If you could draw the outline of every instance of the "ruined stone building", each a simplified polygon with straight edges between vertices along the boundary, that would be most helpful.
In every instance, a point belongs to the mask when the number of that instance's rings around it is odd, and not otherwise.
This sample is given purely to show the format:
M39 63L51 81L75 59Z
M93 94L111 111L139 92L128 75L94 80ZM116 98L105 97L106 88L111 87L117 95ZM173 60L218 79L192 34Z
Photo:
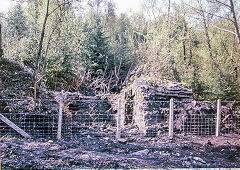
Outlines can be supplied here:
M193 94L192 90L184 86L179 83L167 82L169 83L152 83L146 80L135 80L133 84L124 91L124 100L125 106L124 111L122 117L122 124L127 125L136 125L141 133L148 136L155 136L160 133L166 131L168 128L168 124L169 102L171 98L177 101L184 101L188 100L193 101Z

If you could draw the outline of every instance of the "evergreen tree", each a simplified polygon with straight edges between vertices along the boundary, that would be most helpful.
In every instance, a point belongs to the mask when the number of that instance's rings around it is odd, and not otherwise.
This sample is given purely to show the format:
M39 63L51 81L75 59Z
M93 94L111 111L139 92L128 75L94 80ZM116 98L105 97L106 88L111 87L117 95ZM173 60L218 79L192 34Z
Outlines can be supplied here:
M19 39L27 35L27 30L26 19L24 15L24 12L20 3L17 3L8 13L7 23L8 25L8 29L11 35L16 35L18 39Z
M104 35L103 28L102 26L99 18L95 18L92 23L85 23L83 31L84 35L85 36L83 41L82 42L82 52L81 56L84 64L84 66L89 73L95 78L99 76L103 76L104 78L108 78L111 73L110 74L111 67L113 63L112 55L109 50L109 45L108 38Z

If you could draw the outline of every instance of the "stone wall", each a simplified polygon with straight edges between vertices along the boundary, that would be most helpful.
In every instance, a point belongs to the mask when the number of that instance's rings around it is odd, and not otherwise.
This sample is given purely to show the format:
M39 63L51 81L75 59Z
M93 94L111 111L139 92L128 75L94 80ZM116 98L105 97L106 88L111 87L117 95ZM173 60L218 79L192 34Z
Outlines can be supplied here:
M168 132L168 127L170 100L172 97L174 100L174 134L178 133L196 135L215 135L216 129L216 119L217 109L216 102L196 101L193 98L193 94L192 90L178 83L168 82L170 83L154 83L144 80L136 80L132 85L125 89L123 93L125 106L122 118L122 125L126 127L137 127L139 132L143 135L151 137L154 137ZM233 133L240 134L240 102L222 102L221 117L221 133Z
M112 109L110 102L107 98L104 99L99 96L87 96L80 94L82 93L58 92L60 93L55 93L55 97L56 101L60 102L61 98L63 101L63 113L65 118L68 119L68 118L79 123L91 124L93 122L105 122L112 121L113 114L115 114L115 113ZM76 120L73 119L75 118Z
M125 98L125 111L123 117L125 126L129 124L136 125L139 129L140 133L149 136L155 136L160 133L165 133L168 129L169 102L171 98L179 101L186 100L193 100L193 91L184 86L178 83L168 82L170 83L151 83L145 80L137 80L124 92Z
M95 129L105 128L109 127L116 126L115 111L112 110L112 106L109 101L110 100L104 99L99 96L86 96L79 93L59 92L51 92L52 99L39 99L35 104L32 98L28 98L19 100L0 100L0 113L4 113L4 116L21 128L34 137L56 137L57 125L58 121L59 105L60 101L62 101L63 120L62 129L62 134L63 138L68 138L75 134L80 134L94 128ZM0 126L5 128L0 128L0 136L3 135L9 134L17 135L17 133L4 123L0 119Z

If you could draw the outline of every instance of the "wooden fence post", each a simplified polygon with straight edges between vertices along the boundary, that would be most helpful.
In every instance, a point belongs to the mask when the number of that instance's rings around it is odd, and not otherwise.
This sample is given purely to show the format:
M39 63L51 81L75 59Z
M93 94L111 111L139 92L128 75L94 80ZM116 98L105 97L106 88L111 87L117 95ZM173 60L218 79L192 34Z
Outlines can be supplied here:
M169 137L172 138L173 138L173 116L174 112L173 103L173 99L170 99L170 106L169 110L170 108L169 113Z
M217 112L216 127L216 136L219 136L220 135L220 131L221 117L221 99L218 99L217 102Z
M122 105L121 107L122 103L120 98L118 101L118 105L117 120L117 126L116 135L116 139L120 139L121 137L121 115Z
M60 99L59 107L58 120L58 126L57 135L57 139L59 139L60 141L61 137L62 126L62 122L63 112L62 114L63 106L63 101L64 100Z

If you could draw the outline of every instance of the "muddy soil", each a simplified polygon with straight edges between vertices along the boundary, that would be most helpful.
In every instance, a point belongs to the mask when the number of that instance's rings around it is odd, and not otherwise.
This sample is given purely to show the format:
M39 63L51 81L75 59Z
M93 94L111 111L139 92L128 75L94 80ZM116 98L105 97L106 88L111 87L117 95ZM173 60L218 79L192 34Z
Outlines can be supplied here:
M6 137L1 137L0 140L2 169L53 169L60 168L64 169L87 168L156 168L213 168L217 167L232 168L240 168L240 135L228 135L230 136L210 137L192 137L188 136L182 137L176 137L170 141L168 137L148 138L136 137L120 140L111 139L107 137L103 138L87 136L77 140L61 140L39 139L25 139Z

